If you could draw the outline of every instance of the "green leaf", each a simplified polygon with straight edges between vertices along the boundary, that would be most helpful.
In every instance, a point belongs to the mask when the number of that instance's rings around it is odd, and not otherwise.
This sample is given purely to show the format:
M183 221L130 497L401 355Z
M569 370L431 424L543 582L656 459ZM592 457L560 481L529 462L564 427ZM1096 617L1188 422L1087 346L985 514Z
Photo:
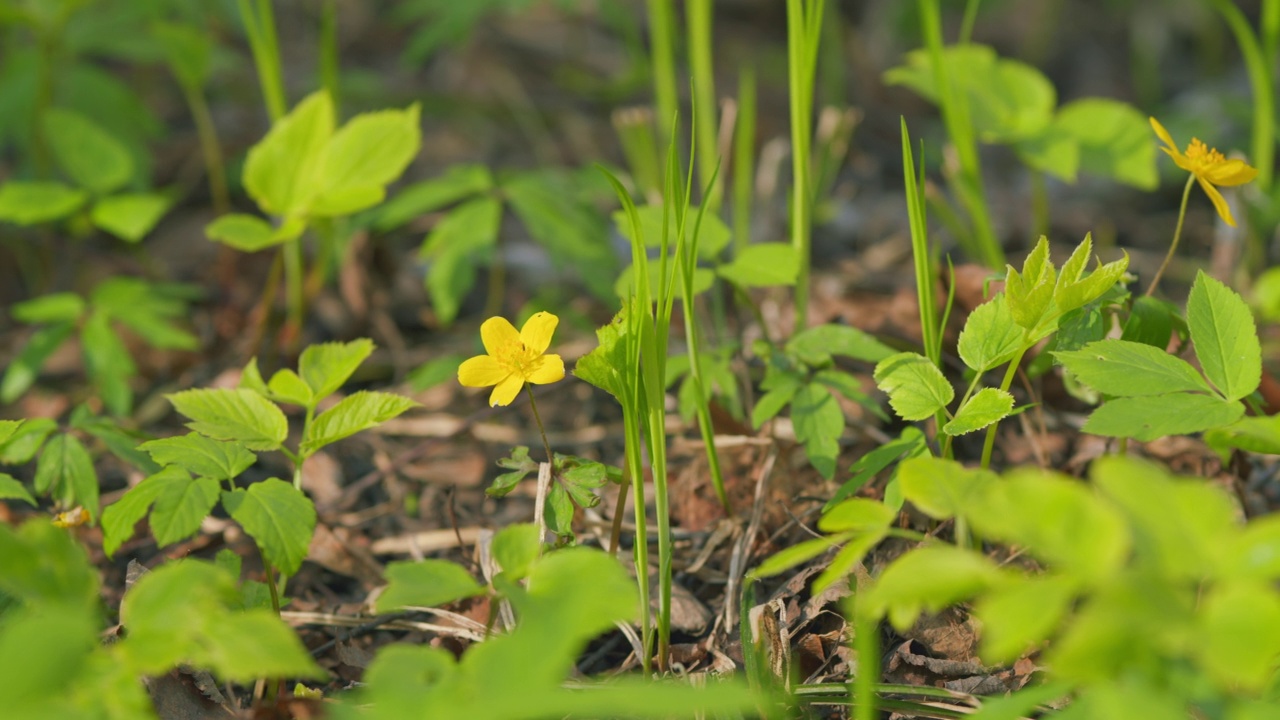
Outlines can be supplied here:
M939 520L965 515L973 504L981 500L983 491L996 479L991 472L966 468L954 461L925 456L910 458L902 462L898 470L898 478L904 497L929 517Z
M394 562L387 565L384 574L389 584L376 600L376 608L379 613L391 612L407 607L435 607L484 593L485 588L458 564L443 560L427 559L419 562Z
M230 213L219 217L204 228L207 239L219 242L245 252L254 252L285 243L299 235L306 224L299 222L286 224L278 229L259 217L238 213Z
M1156 144L1151 141L1151 128L1144 115L1128 104L1105 98L1084 98L1061 106L1053 122L1054 130L1072 139L1079 149L1079 169L1085 172L1111 178L1139 189L1153 190L1158 184Z
M626 336L628 331L627 310L625 305L609 323L596 329L597 347L579 359L573 369L573 375L618 398L627 397L629 384L634 376L631 372L637 372L638 359L628 359Z
M1053 298L1059 312L1066 312L1081 307L1102 297L1122 279L1128 267L1129 260L1127 252L1121 259L1098 267L1084 279L1071 284L1059 284L1054 291Z
M833 324L824 324L803 330L795 334L786 344L785 348L788 353L794 356L801 362L811 367L821 366L831 363L833 354L867 362L878 362L894 354L893 349L875 339L872 335L852 327Z
M825 512L818 522L818 529L826 533L848 532L858 534L871 534L885 531L897 516L897 512L880 502L865 498L851 498L840 503Z
M559 477L574 503L580 507L586 508L595 507L601 501L595 491L604 486L608 481L608 468L602 463L588 461L570 468L560 473Z
M618 272L618 260L608 238L607 223L591 203L577 198L571 179L560 172L543 170L521 174L504 182L502 186L512 209L535 240L546 248L559 266L574 268L582 281L599 299L613 300L613 280ZM704 242L709 240L709 231L704 226Z
M1012 579L995 587L978 601L975 611L983 625L981 656L986 663L1003 664L1012 662L1049 636L1062 620L1076 592L1076 583L1067 577L1047 575Z
M1086 384L1104 394L1120 397L1147 396L1186 391L1212 392L1211 388L1190 364L1168 353L1163 349L1144 344L1119 340L1105 340L1088 344L1080 351L1054 352L1054 358Z
M1147 442L1164 436L1190 434L1228 425L1241 418L1244 413L1244 405L1238 401L1227 401L1217 397L1190 393L1176 393L1167 395L1148 397L1119 398L1108 401L1091 414L1082 429L1086 433L1114 437L1127 437Z
M502 215L501 203L496 197L482 196L460 205L439 222L425 239L419 253L431 262L426 279L426 286L434 308L443 323L450 323L455 318L463 300L473 284L477 266L488 261L496 244Z
M709 260L715 259L731 241L731 232L721 219L712 213L704 215L698 238L698 257ZM647 247L660 247L663 237L664 207L660 204L650 204L637 209L642 237ZM619 210L613 213L613 223L627 240L634 242L631 224L625 211ZM692 206L686 209L685 242L692 241L696 216L700 207ZM674 251L677 240L674 213L667 213L665 218L669 224L667 235L669 250ZM790 260L795 263L798 272L798 260ZM777 244L783 247L791 247L785 244ZM768 253L777 255L773 250ZM748 247L758 247L762 244Z
M109 411L116 416L127 416L132 409L133 394L128 381L137 374L137 369L123 341L112 326L106 312L96 309L89 317L81 328L81 345L84 355L86 372L98 391Z
M536 525L529 523L518 523L504 528L495 534L492 543L493 558L506 576L513 581L527 576L532 565L540 553L541 543Z
M5 473L0 473L0 500L5 500L14 499L23 501L34 507L37 503L26 488L20 481Z
M1206 444L1217 452L1224 462L1229 458L1231 450L1236 448L1253 453L1280 455L1280 416L1271 415L1263 417L1242 417L1234 423L1223 427L1210 429L1204 433L1203 439Z
M791 417L797 439L804 444L811 464L828 480L834 476L838 451L838 440L844 429L844 416L836 399L825 387L818 383L810 383L798 389L791 402Z
M1223 686L1238 686L1252 692L1263 692L1274 675L1276 654L1280 644L1280 598L1272 587L1259 583L1231 583L1210 589L1199 612L1197 638L1191 644L1205 670Z
M769 577L790 569L824 554L831 549L840 545L849 539L850 535L845 534L814 538L791 545L785 547L767 558L748 574L752 577L757 578Z
M1242 399L1257 389L1261 378L1261 350L1251 312L1242 298L1223 284L1200 271L1192 288L1187 304L1187 322L1197 357L1206 376L1229 401Z
M73 323L61 323L39 329L31 335L26 344L15 358L10 362L0 383L0 402L11 403L33 385L45 360L72 335L76 328Z
M198 297L201 291L193 286L174 283L151 283L136 278L114 277L102 282L93 289L89 305L109 316L112 320L127 326L154 348L192 350L199 348L199 341L195 336L173 324L174 319L189 317L188 304L193 297Z
M372 225L376 231L385 232L403 225L417 218L473 195L489 191L494 187L493 177L486 166L472 164L457 164L449 167L441 177L409 185L378 209Z
M15 304L11 309L11 314L15 319L28 324L59 323L76 322L82 317L86 309L85 301L75 293L66 292L49 294Z
M799 260L794 247L787 243L759 243L750 245L734 257L732 261L717 268L716 273L721 277L741 287L791 286L795 284L799 269Z
M812 592L819 595L838 581L845 580L849 574L887 534L889 528L885 527L853 538L840 550L823 571L813 581Z
M161 22L153 25L151 30L163 51L171 69L181 84L187 88L197 90L204 87L209 77L212 51L212 39L210 35L194 27L170 22Z
M59 434L46 443L38 461L33 485L38 493L49 494L66 506L79 505L88 511L92 520L96 520L99 510L99 494L98 479L91 456L78 439L70 434Z
M613 287L614 294L619 298L627 299L633 295L633 282L634 268L629 265L618 275ZM712 270L705 268L695 268L692 281L692 289L695 296L704 293L714 285L715 274ZM661 264L651 261L648 265L651 288L658 288L661 275ZM678 277L672 287L673 298L679 299L683 297L683 286ZM674 269L674 263L668 267L668 273Z
M174 483L159 494L155 501L150 518L150 526L157 545L164 546L186 539L194 535L219 499L219 481L203 477L184 483Z
M0 522L0 591L5 597L5 604L10 605L14 599L36 609L70 605L85 608L98 608L100 602L98 573L89 562L86 550L73 534L55 526L46 519L33 518L18 528ZM0 632L0 638L6 636L6 632ZM6 615L0 615L0 620L7 619Z
M0 448L17 434L24 424L25 420L0 420Z
M1167 348L1173 333L1173 319L1178 311L1168 302L1150 296L1142 296L1135 299L1123 328L1121 340L1146 344L1163 350Z
M316 522L315 506L303 494L288 483L274 478L251 484L247 490L223 491L222 500L229 513L255 541L266 559L287 576L295 574L306 556Z
M1008 416L1012 412L1014 397L1006 391L995 388L985 388L972 395L967 402L957 410L953 419L946 423L942 429L944 433L954 436L969 433L986 427Z
M411 371L405 381L413 391L420 392L435 387L455 378L459 366L466 358L461 355L449 353L436 358L425 363Z
M281 410L257 392L244 389L192 389L166 396L178 412L193 421L187 424L191 429L215 439L241 442L249 450L264 451L280 448L288 433L287 419Z
M888 467L904 455L909 459L927 451L925 437L918 429L912 426L906 426L898 437L880 445L856 460L850 468L853 477L840 487L832 497L824 506L824 511L832 507L841 500L850 496L872 479L875 475Z
M405 397L389 393L362 391L350 395L328 410L318 416L306 427L299 451L304 455L309 455L322 447L380 424L399 415L418 404Z
M244 165L243 183L246 190L266 213L285 217L305 214L321 186L321 169L325 166L327 148L334 131L334 107L328 93L322 90L311 94L297 105L288 115L276 122L266 136L249 151Z
M46 110L41 119L44 137L61 169L78 185L96 194L109 193L128 183L134 174L133 159L125 146L96 123L77 113L57 108Z
M113 455L147 474L156 472L161 468L149 458L146 453L138 449L139 442L150 436L124 427L112 418L94 415L87 406L81 405L74 410L70 419L70 427L83 431L102 442Z
M879 388L889 395L890 405L899 416L910 421L923 420L943 409L954 399L954 389L938 369L927 358L915 353L904 352L886 358L877 365L873 376Z
M135 243L141 241L155 226L172 205L172 199L165 195L153 193L131 193L109 196L96 202L91 211L91 220L97 227L110 233L123 240Z
M917 548L898 558L885 570L865 597L868 611L875 616L887 615L892 625L901 632L916 622L922 610L936 612L952 604L975 596L999 580L1001 574L992 561L977 553L947 545L931 545Z
M148 512L159 496L171 488L189 485L192 477L183 469L176 466L167 466L131 488L118 500L103 511L101 526L103 531L103 548L108 557L112 557L122 544L133 536L135 526Z
M381 202L385 195L385 186L399 177L418 152L421 140L419 104L415 104L404 110L387 110L357 115L334 134L328 145L324 163L320 170L321 185L312 210L322 215L346 215ZM335 199L351 195L354 190L371 202L366 203L338 203Z
M958 353L967 366L978 372L984 372L1009 362L1023 344L1023 331L1014 320L1004 296L1001 294L975 308L970 314L958 339Z
M274 401L294 404L309 408L313 407L317 400L310 386L295 372L286 368L276 372L268 383L268 393Z
M138 447L148 453L156 463L162 466L176 465L196 476L210 478L216 481L229 480L238 476L256 462L256 456L239 443L218 441L196 433L150 441Z
M360 339L345 343L327 343L310 345L304 350L299 359L299 374L311 388L317 398L323 398L337 391L372 353L375 347L372 341L367 339Z
M41 447L47 437L59 427L54 419L46 418L37 418L22 422L18 429L13 431L8 439L0 443L0 464L17 465L24 464L30 461Z
M544 516L548 530L561 537L573 537L572 525L575 508L571 497L562 484L554 483L550 486L544 511Z
M61 219L70 216L82 207L88 198L88 193L58 182L31 182L9 181L0 186L0 221L6 221L25 226L29 226Z
M753 409L751 418L753 427L758 429L766 422L776 416L794 397L796 393L802 386L802 382L798 379L781 385L769 390L758 399Z

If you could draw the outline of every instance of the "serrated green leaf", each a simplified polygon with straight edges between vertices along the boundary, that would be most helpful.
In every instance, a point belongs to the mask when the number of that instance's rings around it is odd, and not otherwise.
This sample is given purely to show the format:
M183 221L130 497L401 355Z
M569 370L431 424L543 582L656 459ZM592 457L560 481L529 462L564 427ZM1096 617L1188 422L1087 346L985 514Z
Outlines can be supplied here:
M215 439L241 442L249 450L264 451L278 449L288 435L288 422L282 411L259 393L246 389L192 389L166 396L178 412L193 421L187 424L191 429Z
M875 368L874 377L878 387L889 396L890 405L899 416L910 421L926 419L947 406L954 397L954 389L938 369L927 358L915 353L903 352L882 360Z
M88 199L88 193L58 182L32 182L10 181L0 185L0 220L28 226L61 219L70 216L82 207Z
M92 521L96 521L99 510L99 494L98 479L91 456L78 439L70 434L59 434L46 443L38 461L34 481L34 487L38 493L49 494L66 506L79 505L89 512Z
M61 323L41 328L32 334L17 356L10 362L0 383L0 402L11 403L33 385L45 360L75 332L75 325L71 323Z
M338 390L373 351L375 346L371 340L359 339L345 343L327 343L310 345L304 350L299 359L299 373L315 393L315 398L324 398Z
M320 169L320 188L312 210L323 215L344 215L378 204L385 196L385 186L399 177L418 152L421 138L419 105L415 104L404 110L387 110L357 115L334 134L328 144L324 163ZM361 197L357 202L339 202L338 198Z
M1165 436L1190 434L1228 425L1241 418L1244 413L1244 405L1238 401L1229 401L1213 396L1190 393L1175 393L1162 396L1119 398L1108 401L1091 414L1082 429L1086 433L1114 437L1126 437L1146 442Z
M1100 264L1095 270L1082 280L1069 285L1060 285L1055 289L1053 298L1059 312L1066 312L1083 306L1101 297L1123 277L1128 267L1129 259L1127 252L1121 259L1104 265Z
M504 528L494 535L492 546L493 557L504 574L514 581L527 576L531 566L540 553L541 545L537 526L531 523L518 523Z
M804 443L810 463L828 480L834 476L838 451L838 440L844 429L844 416L836 399L825 387L818 383L811 383L798 388L791 402L791 417L797 439Z
M867 362L878 362L894 354L894 350L867 333L849 326L832 324L825 324L803 330L795 334L785 345L786 352L793 355L801 362L812 367L830 363L833 354Z
M1280 454L1280 416L1271 415L1263 417L1243 417L1234 423L1223 427L1210 429L1204 433L1203 440L1211 448L1225 461L1229 458L1231 450L1236 448L1249 452L1275 455Z
M573 371L573 375L610 394L617 398L626 397L628 390L628 384L634 376L629 373L637 369L638 358L629 360L626 353L627 311L625 306L609 323L596 329L597 347L576 362Z
M374 229L383 232L402 226L414 219L476 194L492 190L494 183L492 175L486 166L475 164L459 164L451 166L438 178L409 185L378 209L373 224Z
M327 92L322 90L310 95L299 103L288 115L276 122L266 136L250 150L246 158L243 174L244 188L266 213L287 217L304 214L320 188L321 182L320 169L324 167L329 142L334 132L334 110L332 101Z
M944 433L954 436L969 433L986 427L1008 416L1012 412L1014 397L1006 391L995 388L985 388L972 395L967 402L957 410L953 419L946 423L942 429Z
M82 297L74 293L66 292L46 295L12 305L10 314L18 321L30 324L77 322L86 311L86 305Z
M105 509L102 516L103 543L104 551L108 557L113 556L123 543L132 537L137 522L146 516L158 497L171 488L184 486L191 483L191 476L179 466L167 466L130 489L118 500Z
M986 487L997 479L991 472L966 468L954 461L930 457L913 457L905 460L900 464L897 475L904 497L924 513L934 519L941 520L965 514L972 505L980 500Z
M163 546L189 538L198 531L202 522L219 499L219 481L210 478L202 477L183 483L174 483L165 488L156 498L152 510L149 523L157 544Z
M94 204L90 217L95 226L125 241L136 243L142 240L156 225L173 204L172 199L165 195L153 193L128 193L115 195L101 199Z
M967 366L978 372L985 372L1010 361L1023 344L1023 331L1015 321L1003 293L980 305L971 312L958 339L958 353Z
M228 512L256 542L266 559L287 576L295 574L306 557L316 522L315 506L289 483L273 478L252 484L247 490L223 491L222 502Z
M295 372L286 368L276 372L269 381L267 387L272 399L278 402L285 402L311 408L317 400L311 387Z
M1257 389L1261 378L1261 350L1251 312L1242 298L1223 284L1200 271L1192 288L1187 304L1187 322L1197 357L1205 374L1218 390L1229 400L1240 400Z
M502 210L500 201L496 197L482 196L469 201L456 208L437 224L424 240L419 254L431 262L426 279L426 288L432 300L432 304L442 322L449 323L455 318L463 300L472 287L477 266L487 262L496 244L501 221Z
M0 448L17 434L24 424L25 420L0 420Z
M377 611L381 613L391 612L407 607L435 607L483 593L485 588L458 564L443 560L427 559L419 562L394 562L387 565L384 574L389 584L376 601Z
M1080 380L1101 393L1119 397L1158 395L1175 392L1212 392L1207 383L1189 363L1169 354L1163 349L1144 344L1119 340L1105 340L1088 344L1079 351L1055 352L1053 357Z
M316 417L306 428L300 448L302 454L309 455L322 447L380 424L399 415L418 404L405 397L389 393L362 391L350 395L328 410Z
M129 151L118 140L96 123L77 113L60 109L46 110L41 120L44 137L63 172L80 186L98 194L109 193L128 183L134 173L134 163Z
M37 503L25 486L19 481L6 473L0 473L0 500L14 499L23 501L34 507Z
M721 277L741 287L791 286L795 284L799 269L799 261L794 247L787 243L756 243L748 246L734 257L732 261L717 268L716 273Z
M562 472L559 477L574 503L580 507L587 508L594 507L599 504L601 498L594 492L608 482L607 469L604 464L596 462L585 462Z

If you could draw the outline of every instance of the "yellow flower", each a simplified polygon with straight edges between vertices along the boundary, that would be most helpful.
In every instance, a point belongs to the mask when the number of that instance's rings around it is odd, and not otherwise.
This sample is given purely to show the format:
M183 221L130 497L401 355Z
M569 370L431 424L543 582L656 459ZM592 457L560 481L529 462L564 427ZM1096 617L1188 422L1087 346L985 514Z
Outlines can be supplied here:
M90 519L90 515L84 508L77 506L71 510L57 514L53 519L53 524L58 527L63 528L77 527L86 524Z
M510 322L501 317L492 317L481 325L481 336L487 354L471 358L462 363L458 371L459 382L466 387L480 387L495 386L489 400L491 406L509 405L526 383L545 384L562 380L565 374L563 360L559 355L545 355L559 318L545 310L530 317L518 333Z
M1227 203L1216 186L1237 186L1253 181L1258 171L1240 159L1228 159L1220 152L1207 146L1198 139L1193 138L1184 153L1179 151L1170 134L1155 118L1151 116L1150 122L1154 130L1166 147L1160 148L1169 155L1179 167L1191 173L1212 201L1220 217L1233 228L1235 223Z

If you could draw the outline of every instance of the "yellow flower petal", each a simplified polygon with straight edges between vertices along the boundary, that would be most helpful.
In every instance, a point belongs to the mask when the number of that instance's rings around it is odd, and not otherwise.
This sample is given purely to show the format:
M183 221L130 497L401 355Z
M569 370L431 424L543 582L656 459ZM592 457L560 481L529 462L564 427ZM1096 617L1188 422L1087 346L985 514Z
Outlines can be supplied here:
M518 394L524 385L524 379L517 375L513 374L504 379L495 387L490 396L490 406L505 406L510 404Z
M1210 183L1201 177L1197 176L1197 180L1199 184L1212 201L1215 208L1221 218L1231 227L1235 227L1236 225L1227 202L1220 192Z
M546 384L556 382L564 378L565 372L563 360L560 355L544 355L539 360L538 366L527 375L528 382L539 384Z
M1171 136L1161 123L1153 117L1149 117L1150 124L1159 138L1168 148L1167 152L1176 160L1181 154Z
M485 387L499 384L510 374L508 370L502 368L494 358L488 355L483 355L468 359L459 366L458 373L458 379L460 384L467 387Z
M502 348L508 347L520 341L520 337L512 324L503 317L492 317L483 323L480 330L482 341L488 355L497 355Z
M1232 159L1224 162L1215 164L1202 172L1202 176L1211 184L1221 186L1233 186L1245 184L1253 180L1257 174L1257 170L1240 159Z
M527 349L540 354L546 351L550 344L552 336L558 324L558 316L542 310L530 317L525 323L520 332L520 339Z

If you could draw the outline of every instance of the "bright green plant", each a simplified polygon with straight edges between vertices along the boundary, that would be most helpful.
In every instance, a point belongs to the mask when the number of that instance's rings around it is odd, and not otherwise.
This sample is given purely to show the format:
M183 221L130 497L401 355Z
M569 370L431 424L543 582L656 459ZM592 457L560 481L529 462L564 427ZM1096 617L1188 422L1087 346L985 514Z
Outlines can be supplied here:
M922 611L932 613L960 602L971 602L983 629L979 654L986 663L1007 664L1049 640L1039 663L1048 670L1049 683L1028 688L975 717L1004 717L996 709L1022 716L1047 700L1074 694L1072 703L1052 717L1184 717L1188 714L1258 719L1274 713L1271 695L1280 643L1280 597L1274 587L1280 527L1269 517L1242 524L1228 494L1211 484L1170 476L1152 464L1113 456L1094 463L1091 488L1058 474L1018 469L1002 478L935 458L910 460L902 468L903 493L914 506L936 520L964 517L983 537L1022 548L1035 562L1004 568L982 553L935 542L926 543L895 560L858 601L857 612L866 618L886 618L901 631L913 624Z
M884 359L877 365L874 377L880 389L887 393L894 412L906 420L925 420L943 411L947 420L939 429L945 439L942 453L949 454L951 437L988 428L981 465L989 466L998 421L1012 413L1014 400L1008 390L1024 354L1058 329L1063 316L1100 298L1122 278L1128 265L1128 255L1085 274L1093 243L1088 235L1059 271L1049 258L1048 241L1043 237L1026 259L1021 272L1007 265L1004 291L972 311L958 340L958 355L974 374L954 413L947 409L955 398L955 391L938 366L919 353L903 352ZM985 374L1001 367L1007 368L999 387L978 388Z
M152 283L136 278L116 277L103 281L86 297L68 292L47 295L17 304L11 310L13 318L38 327L0 378L0 403L11 403L29 389L38 378L40 369L55 351L74 336L78 336L88 377L106 408L115 415L129 415L133 405L133 392L130 383L138 372L121 333L122 327L154 349L196 350L198 339L174 322L188 315L187 303L197 295L191 286L169 283Z
M146 516L157 543L164 546L193 536L217 503L253 538L266 564L273 608L279 610L274 570L286 577L296 573L307 553L316 520L315 506L301 491L302 469L306 459L323 447L394 418L414 405L410 399L389 393L362 391L349 395L318 415L316 407L344 384L374 349L370 340L311 345L300 355L298 372L282 368L265 383L254 360L245 368L239 389L190 389L167 396L176 410L190 420L191 434L146 442L141 447L161 469L135 486L103 513L104 550L112 555L133 535L135 524ZM239 488L234 480L256 462L258 452L281 451L294 466L293 483L271 477ZM290 426L280 404L302 407L305 411L300 441L294 449L286 445Z
M599 505L600 497L597 493L606 483L623 484L622 471L618 468L577 456L555 453L551 474L553 481L548 491L543 519L548 530L556 534L561 542L571 542L574 537L572 523L577 508L591 508ZM514 448L510 456L499 460L498 465L508 471L497 476L486 490L488 496L498 498L505 497L531 473L537 474L540 464L529 457L529 447L519 446ZM615 533L609 549L616 550L619 541ZM625 493L619 502L625 502Z
M234 213L221 216L205 228L209 238L247 252L282 246L291 327L301 328L304 309L303 281L304 271L300 238L309 227L320 235L318 266L325 272L338 256L335 221L383 202L387 185L397 179L417 153L421 137L418 106L361 114L337 128L333 101L325 90L306 97L289 114L281 118L245 158L243 186L264 213L276 219L275 223L253 215Z
M268 610L240 608L234 578L216 566L190 559L171 564L145 575L126 594L120 613L125 632L114 643L104 644L100 637L107 626L100 607L98 574L83 548L66 532L45 521L31 521L16 529L0 523L0 684L6 698L6 716L17 718L93 718L131 720L157 717L142 682L144 677L161 675L181 666L211 671L224 681L247 682L260 677L324 677L295 634Z
M491 271L489 313L497 313L500 309L504 267L497 249L504 206L514 212L530 235L562 266L574 268L579 279L600 299L610 299L613 281L617 274L617 259L606 241L606 222L594 205L596 178L555 169L514 172L496 175L482 165L456 165L437 178L406 187L371 216L372 228L385 233L421 216L453 206L424 239L419 254L429 265L424 282L439 321L447 325L457 317L462 302L474 285L478 271L487 265Z
M489 595L491 607L497 607L500 599L510 603L517 617L516 627L471 647L459 659L444 649L423 646L393 645L383 648L365 674L365 686L337 711L338 718L398 718L482 717L496 720L566 716L603 717L691 717L705 713L743 712L755 706L751 696L737 683L713 683L699 690L685 684L625 680L606 682L568 680L587 642L620 622L632 622L637 616L636 588L621 565L606 553L587 548L571 548L540 556L536 527L516 524L496 533L492 544L493 556L500 569L488 587L477 582L464 567L442 560L392 563L385 572L390 583L377 602L379 612L438 605L477 595ZM502 678L503 691L494 693L494 678ZM584 587L583 578L591 578L589 588Z
M1080 381L1109 398L1087 420L1082 430L1089 433L1148 441L1167 435L1194 433L1229 425L1245 414L1244 402L1259 386L1262 362L1261 350L1251 312L1241 297L1219 282L1200 271L1187 302L1187 323L1200 369L1158 347L1122 339L1107 339L1089 343L1078 350L1054 352L1054 358Z
M808 323L809 276L811 251L811 217L814 198L811 186L814 179L810 169L815 78L825 0L787 0L788 62L789 105L792 148L792 179L790 215L790 235L799 263L795 294L796 330L804 329Z

